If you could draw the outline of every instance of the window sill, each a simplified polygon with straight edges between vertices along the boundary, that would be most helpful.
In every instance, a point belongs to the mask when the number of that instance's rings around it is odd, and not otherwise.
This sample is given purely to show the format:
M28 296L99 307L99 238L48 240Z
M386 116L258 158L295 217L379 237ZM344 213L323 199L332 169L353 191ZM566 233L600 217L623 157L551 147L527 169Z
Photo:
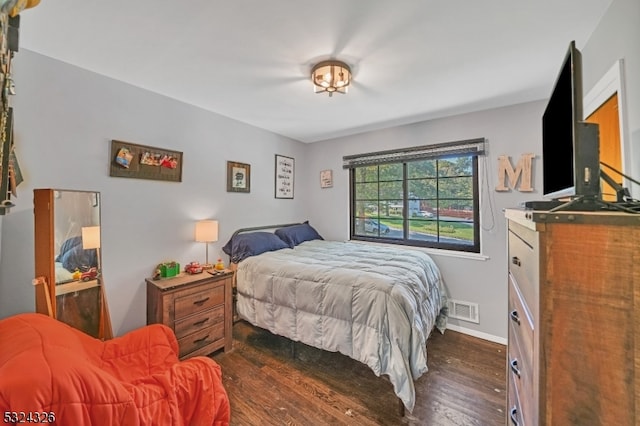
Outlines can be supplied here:
M412 246L392 244L357 240L346 240L355 243L374 245L380 245L398 247L405 249L415 250L424 252L430 255L452 257L478 261L488 261L490 257L482 254L459 251L437 249L431 248L425 248Z

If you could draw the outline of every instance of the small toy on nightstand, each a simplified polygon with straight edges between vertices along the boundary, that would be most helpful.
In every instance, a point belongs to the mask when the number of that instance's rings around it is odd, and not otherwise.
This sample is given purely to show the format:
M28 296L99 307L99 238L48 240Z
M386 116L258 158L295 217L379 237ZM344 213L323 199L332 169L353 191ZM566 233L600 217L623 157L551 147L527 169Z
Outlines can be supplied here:
M72 275L73 280L80 280L82 274L78 268L76 268L74 273Z
M203 267L198 263L200 262L193 261L191 262L185 266L185 272L189 274L198 274L203 272Z
M215 276L216 275L225 273L225 267L224 263L221 258L219 258L213 268L214 269L206 271L210 274Z
M217 262L215 265L215 270L219 271L223 271L225 268L224 262L223 262L221 258L218 258Z
M97 269L96 267L92 267L81 273L81 275L79 279L82 281L89 281L97 278L99 274Z

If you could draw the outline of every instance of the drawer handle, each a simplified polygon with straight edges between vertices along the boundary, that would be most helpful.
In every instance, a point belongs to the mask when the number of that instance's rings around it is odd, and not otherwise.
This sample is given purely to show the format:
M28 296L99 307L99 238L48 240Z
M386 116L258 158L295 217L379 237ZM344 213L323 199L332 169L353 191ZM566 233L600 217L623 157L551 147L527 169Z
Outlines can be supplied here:
M194 340L193 343L197 345L205 341L209 338L209 335L206 335L205 337L198 339Z
M518 368L518 364L517 359L514 359L510 361L510 368L513 373L519 378L521 377L520 371Z
M193 322L193 326L200 326L206 323L209 319L210 318L205 318L205 319L198 321L194 323Z
M521 266L521 261L517 256L513 256L512 259L512 264L516 265L517 266Z
M518 422L516 417L517 415L517 409L518 408L514 407L510 410L510 419L513 425L518 426L519 423Z
M211 298L210 297L206 297L206 298L196 301L193 302L194 305L201 306L207 301Z
M521 324L521 323L518 312L515 310L514 310L510 312L510 316L511 320L515 322L519 325Z

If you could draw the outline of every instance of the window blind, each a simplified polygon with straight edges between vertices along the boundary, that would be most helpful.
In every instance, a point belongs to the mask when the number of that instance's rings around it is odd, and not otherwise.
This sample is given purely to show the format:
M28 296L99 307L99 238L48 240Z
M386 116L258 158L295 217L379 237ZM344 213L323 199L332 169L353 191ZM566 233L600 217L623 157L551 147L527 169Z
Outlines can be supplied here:
M389 150L368 153L343 156L343 168L347 169L364 166L392 163L433 158L442 158L467 154L476 155L484 155L485 151L485 138L477 138L468 140L441 143L401 149Z

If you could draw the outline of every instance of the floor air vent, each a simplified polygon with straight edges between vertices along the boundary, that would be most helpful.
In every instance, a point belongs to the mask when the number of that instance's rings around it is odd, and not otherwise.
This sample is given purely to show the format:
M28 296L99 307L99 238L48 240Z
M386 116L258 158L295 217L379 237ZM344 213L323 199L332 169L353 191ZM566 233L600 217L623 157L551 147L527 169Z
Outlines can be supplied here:
M449 310L448 317L476 323L479 323L478 303L474 303L450 299L448 306Z

